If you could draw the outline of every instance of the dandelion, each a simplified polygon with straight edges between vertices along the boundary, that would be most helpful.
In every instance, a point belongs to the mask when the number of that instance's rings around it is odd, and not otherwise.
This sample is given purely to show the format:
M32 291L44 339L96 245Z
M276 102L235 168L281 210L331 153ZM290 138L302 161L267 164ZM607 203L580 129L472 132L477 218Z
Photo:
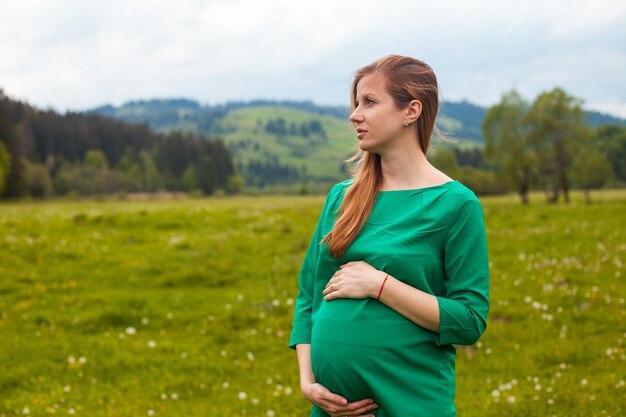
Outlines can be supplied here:
M500 391L496 389L494 389L491 393L492 397L497 398L501 397L500 396Z
M69 364L73 364L77 361L76 360L74 356L69 356L68 358L68 362Z
M74 408L70 408L68 411L68 412L70 415L74 415L75 414L75 410Z
M30 413L30 409L28 407L24 407L22 411L22 414L28 414Z
M273 301L272 299L272 304L274 307L278 307L280 304L280 300L276 299L274 299Z
M267 384L270 385L274 382L273 381L272 378L268 378L266 381Z
M142 318L141 322L143 325L147 325L149 321L149 319L145 317L143 318Z
M540 384L536 384L534 388L537 391L541 391L542 388Z
M255 357L253 353L254 352L248 351L247 354L247 359L250 361L254 361Z
M161 392L160 397L162 400L166 400L168 397L166 393L162 393Z
M292 298L288 298L286 301L286 304L290 306L293 305L294 301Z
M244 295L242 294L238 294L237 296L237 300L240 302L244 299Z
M229 387L229 382L227 381L225 381L222 383L222 387L225 389Z
M566 366L568 366L564 363L560 363L560 365L559 365L561 369L566 369Z
M274 410L269 409L266 413L267 417L275 417L275 413Z
M152 416L155 414L154 410L149 409L151 410L147 410L147 415Z
M511 403L515 403L516 399L515 396L512 395L507 398L507 402L513 404Z
M71 387L70 385L66 385L65 387L64 385L63 391L67 393L71 392Z
M251 401L253 405L258 405L260 401L258 398L253 398Z
M78 360L79 363L81 364L85 364L87 360L86 359L84 356L81 356Z
M491 348L486 348L485 351L486 354L491 354L492 351Z
M131 335L135 335L136 333L136 329L133 327L127 327L125 331L127 333L125 334Z
M547 400L547 402L549 405L553 405L554 403L554 399L551 398Z
M172 393L171 395L171 399L174 400L178 400L179 398L178 394L176 393Z
M287 387L284 389L284 393L287 395L289 395L293 392L291 387Z
M227 351L225 350L221 350L220 353L221 356L224 357L227 355Z
M156 342L152 340L151 339L148 343L148 347L151 348L155 348L156 346Z
M238 398L241 400L245 400L247 397L247 393L245 392L239 392L238 394Z
M581 381L581 385L586 386L588 382L586 378L583 378Z

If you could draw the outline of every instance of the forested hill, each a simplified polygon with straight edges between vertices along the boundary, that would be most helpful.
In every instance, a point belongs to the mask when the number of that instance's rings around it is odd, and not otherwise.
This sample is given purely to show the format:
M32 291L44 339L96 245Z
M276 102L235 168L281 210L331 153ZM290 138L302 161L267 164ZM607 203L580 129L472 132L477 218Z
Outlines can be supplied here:
M310 101L293 101L261 100L229 102L225 104L213 105L202 105L197 101L186 99L156 99L131 101L117 107L110 105L105 105L86 112L95 113L131 123L140 124L146 124L154 129L161 130L170 130L178 128L209 134L220 134L219 120L226 116L229 112L240 109L262 107L283 107L307 112L313 115L331 116L346 121L350 112L346 106L323 106L317 105ZM481 126L487 109L464 100L462 101L445 101L441 109L438 122L453 136L479 143L483 142ZM626 119L617 118L606 114L593 111L587 111L587 122L592 126L611 124L626 126Z
M148 192L160 190L177 191L198 190L209 195L217 190L237 191L240 187L232 156L222 141L182 132L158 133L145 126L126 123L96 114L69 113L62 115L50 110L44 111L8 97L0 89L0 196L7 198L16 198L29 195L43 197L70 193L83 194L98 194L118 192Z

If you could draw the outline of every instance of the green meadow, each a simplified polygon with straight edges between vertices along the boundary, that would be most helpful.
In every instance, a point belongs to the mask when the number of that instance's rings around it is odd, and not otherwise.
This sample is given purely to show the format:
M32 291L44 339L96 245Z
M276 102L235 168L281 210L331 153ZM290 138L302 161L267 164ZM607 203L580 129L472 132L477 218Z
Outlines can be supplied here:
M310 407L301 395L295 352L287 348L300 266L323 203L323 196L247 197L138 201L99 200L4 203L0 207L0 417L32 415L119 416L306 416ZM575 192L571 204L548 205L541 194L532 194L530 206L521 206L514 196L482 198L487 228L491 267L491 305L487 330L477 344L457 347L457 409L460 417L512 416L617 416L625 414L626 344L626 270L626 190L593 192L593 205L585 205L581 194Z

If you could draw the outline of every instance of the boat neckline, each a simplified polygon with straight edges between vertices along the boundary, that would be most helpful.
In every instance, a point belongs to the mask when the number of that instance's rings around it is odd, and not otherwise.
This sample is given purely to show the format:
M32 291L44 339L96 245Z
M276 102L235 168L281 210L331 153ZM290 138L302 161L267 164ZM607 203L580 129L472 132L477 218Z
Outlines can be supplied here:
M452 180L444 183L439 184L431 186L424 187L411 189L386 190L379 190L378 193L384 193L405 192L416 192L424 190L434 189L442 187L451 185L453 183L459 182L456 180Z

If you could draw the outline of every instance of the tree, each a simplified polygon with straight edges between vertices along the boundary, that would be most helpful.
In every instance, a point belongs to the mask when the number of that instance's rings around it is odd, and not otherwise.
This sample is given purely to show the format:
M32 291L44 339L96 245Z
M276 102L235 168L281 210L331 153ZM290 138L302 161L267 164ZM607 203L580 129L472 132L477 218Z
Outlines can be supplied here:
M546 192L547 200L551 202L557 202L562 191L565 201L569 203L570 176L574 151L583 138L591 136L585 125L584 114L581 107L583 101L568 95L562 88L556 88L552 91L543 93L538 96L529 110L525 119L529 129L528 136L529 144L536 158L538 170Z
M23 160L26 167L26 178L29 194L34 197L46 199L50 197L53 189L52 182L47 169L45 165L36 163L32 163L27 160Z
M4 144L0 141L0 194L2 194L5 186L7 175L9 171L10 167L10 156Z
M229 194L240 194L244 187L244 178L236 173L232 175L228 176L226 183L225 191Z
M459 165L454 151L449 149L437 148L432 154L431 159L431 163L437 168L444 172L448 175L452 177L456 176L459 170Z
M626 182L626 127L617 125L606 125L606 126L597 127L596 134L597 141L600 149L606 156L611 165L612 169L617 179L622 182Z
M503 95L499 103L489 108L482 123L482 129L485 140L484 154L488 160L495 162L507 185L516 190L522 203L528 203L528 197L534 170L534 160L528 148L528 141L527 130L525 126L524 119L528 110L528 105L517 91L511 90Z
M198 181L195 166L188 166L181 177L180 181L182 188L186 191L192 191L198 189Z
M613 179L613 173L610 163L605 154L595 147L577 152L573 162L573 179L577 184L583 188L586 203L591 204L590 193L590 189L597 188Z
M148 192L155 191L157 187L159 181L159 177L157 167L153 157L148 150L142 150L139 155L139 158L143 175L142 178L143 186L143 190Z
M108 165L105 154L102 150L90 150L85 153L84 162L86 166L94 168L95 170L99 170L104 171L108 169Z

